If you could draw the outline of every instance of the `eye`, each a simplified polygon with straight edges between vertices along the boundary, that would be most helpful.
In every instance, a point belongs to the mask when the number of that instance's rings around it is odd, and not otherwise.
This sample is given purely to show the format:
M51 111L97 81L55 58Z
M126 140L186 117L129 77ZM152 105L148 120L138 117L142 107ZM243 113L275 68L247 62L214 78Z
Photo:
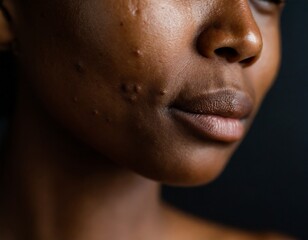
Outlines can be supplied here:
M285 2L285 0L260 0L260 1L272 3L280 5L280 4L284 4Z
M286 2L286 0L252 0L253 5L255 6L258 11L265 13L273 13L278 11L279 12L281 11Z

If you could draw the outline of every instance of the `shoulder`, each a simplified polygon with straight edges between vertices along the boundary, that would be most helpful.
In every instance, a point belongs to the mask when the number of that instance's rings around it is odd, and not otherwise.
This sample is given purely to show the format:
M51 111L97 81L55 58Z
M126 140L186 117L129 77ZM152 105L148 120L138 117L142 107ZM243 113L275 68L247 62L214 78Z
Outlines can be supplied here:
M186 239L193 240L295 240L297 239L286 236L274 233L256 233L232 228L218 224L208 221L203 220L185 213L184 213L169 206L165 206L165 212L167 221L166 223L168 226L169 236L172 236L172 240L188 240Z

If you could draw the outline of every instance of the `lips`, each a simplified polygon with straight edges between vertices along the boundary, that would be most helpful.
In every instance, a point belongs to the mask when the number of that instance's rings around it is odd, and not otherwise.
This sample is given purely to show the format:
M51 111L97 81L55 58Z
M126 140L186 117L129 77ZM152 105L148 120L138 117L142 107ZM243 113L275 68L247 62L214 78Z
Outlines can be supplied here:
M172 114L176 120L181 123L184 127L196 134L204 138L229 143L238 141L242 139L245 132L245 121L249 116L253 109L253 101L248 95L243 92L235 90L220 90L199 96L190 98L188 97L179 97L172 106L171 109Z

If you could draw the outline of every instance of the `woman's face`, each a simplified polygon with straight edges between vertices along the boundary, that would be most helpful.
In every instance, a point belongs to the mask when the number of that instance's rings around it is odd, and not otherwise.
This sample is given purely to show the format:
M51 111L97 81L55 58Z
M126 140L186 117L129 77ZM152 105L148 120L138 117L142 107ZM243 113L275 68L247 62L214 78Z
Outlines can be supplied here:
M245 134L262 99L273 82L279 63L279 20L281 8L275 1L257 0L66 0L29 0L25 1L13 0L16 10L14 27L19 45L19 57L23 72L22 81L27 81L28 90L41 102L44 110L54 118L56 123L65 127L75 136L99 152L103 156L102 161L110 161L137 172L147 177L167 183L188 185L208 182L219 174Z

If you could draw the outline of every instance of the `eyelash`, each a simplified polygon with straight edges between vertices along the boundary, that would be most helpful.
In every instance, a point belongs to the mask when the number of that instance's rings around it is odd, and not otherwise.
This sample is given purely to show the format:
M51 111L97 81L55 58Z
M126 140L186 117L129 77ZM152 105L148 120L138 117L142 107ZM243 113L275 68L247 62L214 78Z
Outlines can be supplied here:
M285 4L286 0L260 0L266 2L270 2L274 4L281 5L281 4Z

